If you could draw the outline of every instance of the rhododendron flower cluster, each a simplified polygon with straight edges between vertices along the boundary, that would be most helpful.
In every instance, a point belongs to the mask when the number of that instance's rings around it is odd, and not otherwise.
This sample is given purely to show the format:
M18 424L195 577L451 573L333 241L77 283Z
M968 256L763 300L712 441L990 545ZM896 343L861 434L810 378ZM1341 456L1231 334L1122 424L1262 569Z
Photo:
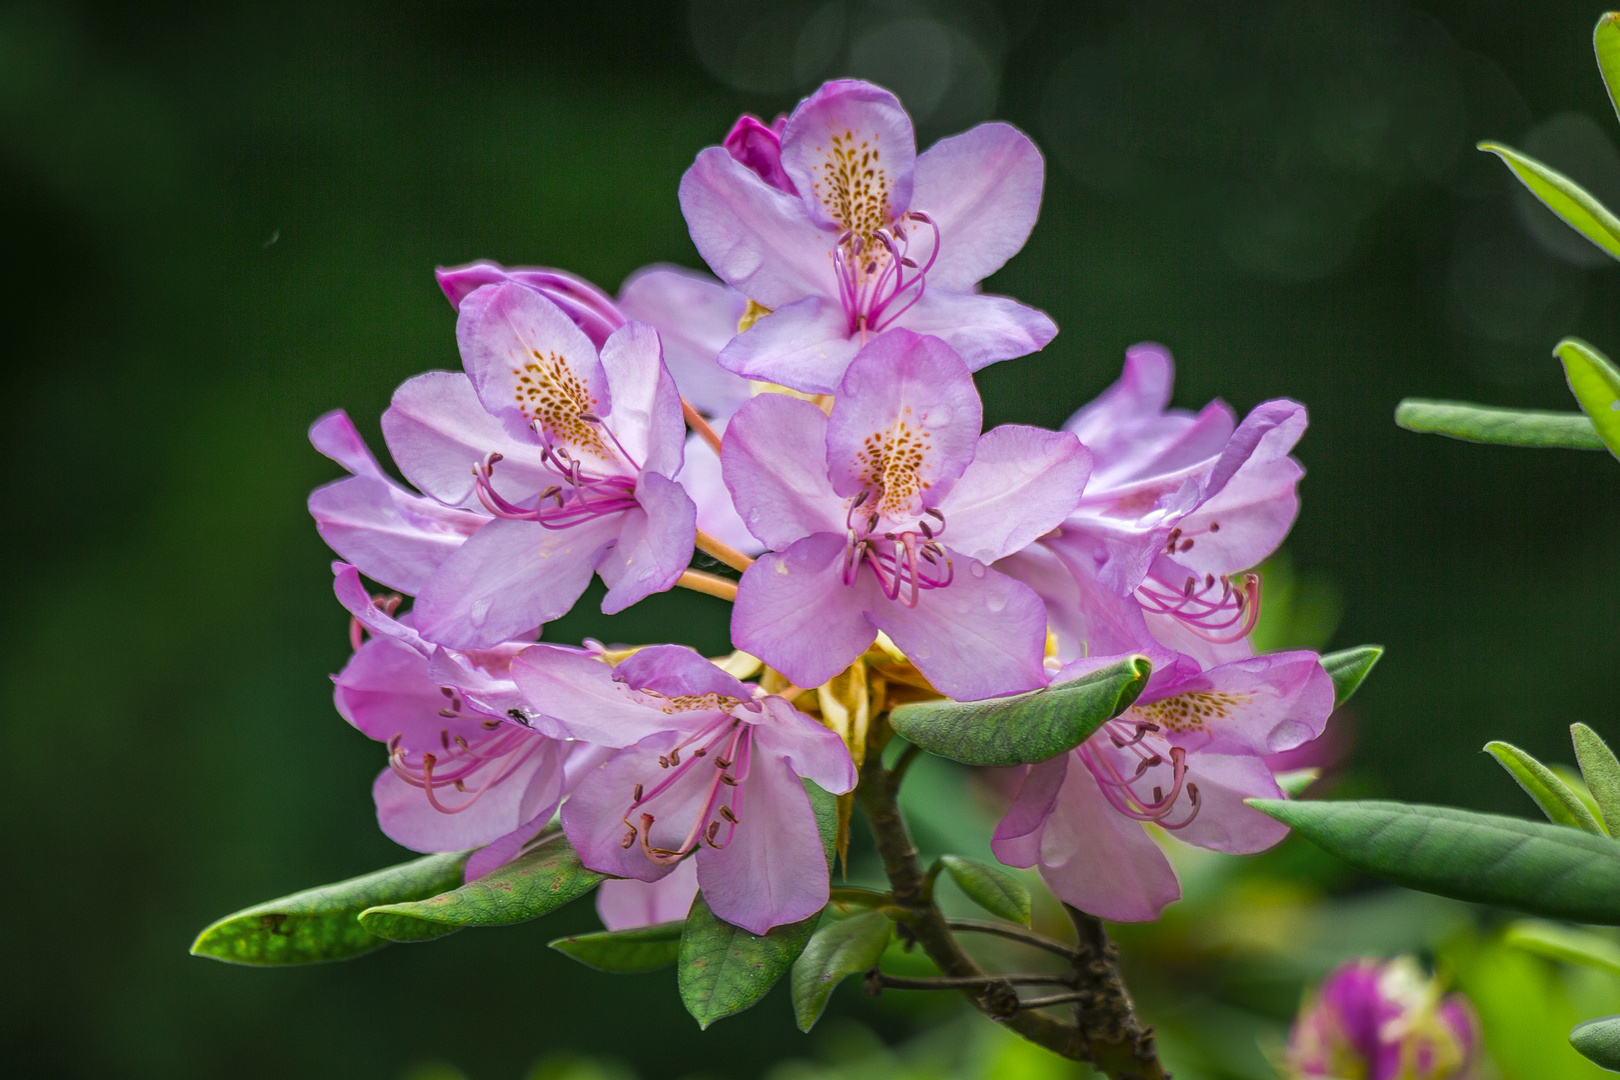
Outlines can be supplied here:
M1482 1056L1480 1024L1472 1005L1462 993L1442 993L1438 980L1426 977L1411 958L1403 957L1388 962L1363 958L1337 967L1307 1000L1294 1023L1286 1054L1286 1067L1289 1080L1362 1077L1372 1080L1467 1080L1478 1075Z
M398 842L426 853L477 847L468 880L521 853L555 818L585 867L607 877L598 906L613 929L680 917L697 891L719 917L756 934L815 915L828 901L830 870L811 797L851 793L868 747L822 707L826 688L871 655L904 672L910 699L982 700L1058 687L1128 656L1146 657L1153 674L1135 702L1071 749L1028 767L993 843L1005 863L1038 867L1052 893L1086 912L1116 920L1154 919L1180 890L1161 838L1237 854L1275 845L1284 829L1242 800L1281 794L1265 759L1318 737L1335 702L1332 681L1310 652L1255 656L1248 640L1261 600L1253 568L1280 545L1296 513L1302 406L1268 401L1241 420L1219 401L1193 414L1170 408L1172 359L1155 344L1130 348L1121 379L1056 431L1012 424L985 431L973 371L1044 348L1057 329L1040 311L977 288L1025 243L1041 203L1043 158L1022 132L988 123L918 153L910 120L893 94L864 82L829 82L774 125L746 116L686 172L679 197L696 245L716 276L656 266L632 275L617 298L565 271L479 263L438 272L455 316L462 371L425 373L401 385L381 423L388 450L412 490L390 479L341 412L318 420L313 443L351 473L310 497L319 531L340 557L336 592L353 617L356 654L336 680L338 711L388 750L374 793L382 828ZM538 641L543 628L577 604L593 575L603 579L607 613L680 585L732 600L733 656L710 661L675 643L623 648Z

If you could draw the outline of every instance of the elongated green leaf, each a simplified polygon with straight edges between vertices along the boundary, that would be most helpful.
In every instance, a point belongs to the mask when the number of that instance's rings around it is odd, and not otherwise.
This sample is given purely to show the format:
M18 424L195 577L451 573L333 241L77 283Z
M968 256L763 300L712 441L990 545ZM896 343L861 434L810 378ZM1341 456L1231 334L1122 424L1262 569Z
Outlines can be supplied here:
M793 965L791 984L796 1018L801 1031L809 1032L819 1018L832 992L843 978L877 966L890 939L891 923L886 916L878 912L869 912L849 918L829 922L813 935Z
M1580 412L1554 412L1500 408L1445 401L1410 398L1399 403L1395 416L1397 425L1416 432L1437 434L1472 442L1542 448L1603 449L1605 445L1589 417Z
M1613 940L1588 931L1573 930L1555 924L1525 920L1510 925L1504 933L1504 942L1527 951L1555 960L1592 966L1620 976L1620 945Z
M1620 824L1620 762L1601 737L1585 724L1577 723L1571 726L1572 738L1583 777L1611 834Z
M641 973L660 969L676 962L684 922L676 921L617 931L610 931L559 938L550 942L549 947L597 970L614 973Z
M1004 872L977 862L954 855L942 855L938 861L967 896L990 913L1029 926L1032 916L1032 903L1029 891L1023 884Z
M1594 425L1597 432L1613 455L1620 458L1620 374L1604 355L1580 339L1570 337L1562 340L1554 349L1563 364L1570 389Z
M520 923L543 915L593 889L603 876L584 867L564 836L555 837L509 863L458 888L427 899L371 907L360 915L361 926L375 935L397 941L421 941L443 936L469 926L487 926Z
M1486 744L1485 750L1493 755L1553 822L1597 833L1604 831L1585 805L1572 790L1548 768L1522 749L1502 741L1493 741Z
M1569 1040L1577 1051L1600 1066L1611 1071L1620 1071L1620 1014L1581 1022L1571 1030Z
M1284 823L1356 869L1408 887L1467 901L1492 904L1541 916L1597 924L1620 924L1620 844L1606 837L1563 826L1448 808L1378 801L1300 801L1248 799L1247 804Z
M1331 678L1335 688L1336 705L1342 705L1352 696L1383 654L1383 646L1366 645L1322 655L1319 661Z
M714 915L701 895L694 902L683 931L678 952L678 985L682 1002L704 1030L712 1023L747 1009L757 1003L788 970L803 951L820 914L800 922L776 927L762 936L731 925Z
M312 963L349 958L380 948L390 942L367 931L358 920L361 912L381 902L408 901L434 895L458 884L470 851L429 856L338 883L305 891L252 907L223 918L203 931L192 946L190 953L239 964L272 965Z
M1563 782L1581 801L1596 822L1603 826L1602 811L1592 795L1586 783L1578 769L1564 764L1552 763L1547 766L1551 772ZM1607 834L1609 831L1606 826L1603 830Z
M1572 179L1527 155L1497 143L1481 142L1478 149L1497 154L1528 190L1568 224L1612 256L1620 258L1620 221L1594 197Z
M1024 694L972 702L941 701L904 705L890 714L893 729L928 752L967 764L1004 766L1041 761L1075 747L1109 719L1119 715L1135 701L1152 671L1147 657L1135 655L1083 677Z
M1620 116L1620 72L1620 13L1610 12L1600 17L1594 31L1594 47L1601 73L1613 105Z

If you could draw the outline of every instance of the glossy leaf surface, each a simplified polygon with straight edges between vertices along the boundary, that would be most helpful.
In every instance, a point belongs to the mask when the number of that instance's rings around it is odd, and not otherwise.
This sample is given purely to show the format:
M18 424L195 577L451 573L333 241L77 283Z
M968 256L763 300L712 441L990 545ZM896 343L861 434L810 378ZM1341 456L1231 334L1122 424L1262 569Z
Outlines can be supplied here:
M1620 1014L1586 1021L1572 1029L1569 1038L1576 1050L1595 1063L1611 1071L1620 1071Z
M1032 692L974 702L937 701L900 706L891 715L893 730L930 753L968 764L1006 766L1042 761L1075 747L1108 720L1120 714L1137 699L1152 669L1147 657L1135 655L1083 677Z
M361 924L371 933L396 941L420 941L440 937L469 926L509 925L539 917L591 890L604 876L585 868L565 837L558 835L502 867L459 887L427 899L371 907L360 915Z
M1509 926L1503 935L1506 943L1550 959L1595 967L1620 976L1620 945L1612 939L1587 931L1574 930L1554 924L1535 921L1520 921Z
M942 867L969 898L990 913L1014 922L1029 925L1032 917L1032 903L1029 891L1023 884L1004 872L977 862L954 855L942 855L939 860Z
M844 977L862 972L877 965L890 940L891 922L885 915L874 911L828 923L813 935L792 968L791 982L796 1019L801 1030L808 1032L819 1018L832 992Z
M755 1005L790 968L804 949L819 916L775 928L765 935L756 935L721 920L713 914L701 894L695 899L680 940L678 955L678 984L682 1002L702 1028Z
M1571 734L1582 775L1593 798L1600 809L1603 819L1611 833L1620 822L1620 761L1598 734L1585 724L1577 723L1571 726Z
M1613 455L1620 457L1620 374L1605 356L1588 344L1576 338L1565 338L1554 349L1564 366L1567 380L1572 392L1593 423L1597 432Z
M1528 190L1568 224L1612 256L1620 259L1620 220L1580 185L1566 175L1518 151L1497 143L1481 142L1478 149L1496 154Z
M1548 768L1522 749L1501 741L1486 743L1485 749L1497 759L1521 787L1541 808L1551 822L1602 834L1603 829L1577 795Z
M1352 696L1383 654L1383 646L1366 645L1322 655L1319 661L1331 678L1335 689L1335 705L1342 705Z
M415 900L440 893L460 883L463 867L471 851L429 856L355 878L263 903L223 918L203 931L190 949L192 953L234 963L253 965L303 964L343 959L378 949L390 942L366 930L358 920L361 912L380 903Z
M1564 826L1449 808L1378 801L1299 801L1248 799L1247 804L1284 823L1356 869L1408 887L1467 901L1496 905L1546 917L1601 924L1620 924L1620 844L1606 837Z
M559 938L550 942L548 946L591 968L610 973L641 973L660 969L676 962L684 923L677 921L617 931L610 931Z
M1542 448L1603 449L1605 445L1589 417L1580 412L1557 412L1489 407L1455 402L1411 398L1401 401L1394 416L1399 426L1416 432L1437 434L1472 442Z

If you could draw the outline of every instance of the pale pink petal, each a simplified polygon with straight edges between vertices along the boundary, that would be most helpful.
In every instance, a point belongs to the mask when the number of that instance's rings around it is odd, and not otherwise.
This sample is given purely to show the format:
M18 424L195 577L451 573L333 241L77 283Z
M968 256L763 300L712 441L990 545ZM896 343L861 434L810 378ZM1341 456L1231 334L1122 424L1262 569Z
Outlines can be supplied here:
M662 360L658 333L650 324L632 321L614 332L603 345L600 357L613 405L606 419L615 441L613 446L629 456L631 465L672 478L680 469L686 432L678 391Z
M767 307L778 308L810 295L837 297L831 253L838 234L820 229L811 219L801 199L771 187L719 146L701 151L680 182L679 201L694 243L706 263L723 281Z
M844 536L820 532L793 543L784 551L762 555L743 575L732 614L732 638L737 647L763 659L802 687L817 687L844 669L876 639L876 627L861 613L878 590L865 587L870 575L863 573L852 587L843 583Z
M857 779L854 765L849 752L841 738L831 730L795 709L783 698L771 695L760 702L766 716L754 726L753 735L754 743L762 752L782 758L797 775L811 780L832 794L843 794L853 789Z
M1059 526L1077 506L1090 471L1090 453L1070 434L1017 425L1003 425L979 437L972 462L939 506L945 517L943 538L954 549L987 564L1019 551L1044 534Z
M1179 879L1171 863L1139 823L1115 811L1104 798L1094 777L1082 765L1069 768L1068 775L1041 836L1041 877L1055 896L1096 917L1119 922L1153 921L1181 895Z
M391 769L382 771L372 789L382 832L404 846L419 851L453 851L489 843L537 817L550 817L561 797L561 771L553 743L536 735L517 766L480 794L483 784L509 765L503 761L489 763L466 779L467 793L445 786L435 792L441 807L461 810L449 814L433 806L422 789L408 783Z
M816 223L826 229L866 234L891 222L910 209L916 161L915 138L911 122L897 98L887 90L857 80L836 80L824 84L792 112L781 136L781 163Z
M749 330L733 338L719 354L718 362L728 370L749 379L778 383L806 393L834 393L860 346L859 338L850 336L847 315L838 300L812 295L778 307L775 312L758 320Z
M1200 576L1207 573L1230 574L1259 565L1282 545L1297 515L1299 506L1297 485L1305 469L1290 456L1266 462L1250 464L1240 469L1218 494L1178 521L1184 535L1193 541L1191 549L1177 552L1174 560Z
M607 879L598 886L595 903L598 914L607 930L618 931L686 919L698 888L697 867L694 859L688 858L681 862L666 876L654 882L646 882L635 879Z
M312 444L319 452L341 465L352 474L382 480L386 478L377 461L359 434L346 412L340 409L329 412L318 418L309 428L309 437Z
M618 541L596 566L609 590L601 605L604 612L613 615L652 594L672 588L691 562L695 532L695 505L679 484L656 472L644 472L638 480L636 492L639 508L623 514Z
M682 469L676 479L695 503L697 528L733 548L752 557L764 549L763 544L750 533L737 510L724 480L720 456L698 435L688 437Z
M468 377L460 373L430 372L410 379L396 390L390 407L382 416L382 427L391 455L405 477L420 490L449 506L480 506L474 492L473 468L492 452L500 452L504 458L495 469L495 488L510 502L521 503L556 481L544 467L538 446L513 439L501 422L484 410Z
M480 719L444 718L440 713L447 701L429 675L427 659L404 643L386 638L375 638L364 643L334 680L334 702L340 715L369 738L385 743L397 736L410 748L430 748L438 744L442 730L471 739L485 736Z
M878 497L861 509L867 513L878 513L906 527L926 509L938 506L973 459L982 423L982 406L969 371L960 358L941 340L899 330L884 332L865 346L851 364L833 406L827 429L826 459L834 490L845 498L870 490Z
M1041 835L1063 786L1068 771L1071 755L1064 753L1026 768L1016 796L993 835L991 847L997 859L1009 866L1032 867L1040 861Z
M1005 123L986 123L938 142L917 158L912 208L927 213L942 232L938 258L927 274L929 286L955 292L970 292L978 282L989 276L1022 248L1036 220L1042 196L1044 165L1040 152L1026 135ZM928 235L928 230L921 227L916 235Z
M719 851L704 845L696 855L699 885L710 908L723 920L756 934L765 934L771 927L808 918L825 906L829 893L828 867L813 811L803 784L783 760L757 745L751 746L746 779L735 791L731 805L738 821L729 841Z
M582 415L606 416L613 410L610 390L595 346L557 305L536 292L512 282L477 290L462 302L457 325L457 339L463 362L483 407L503 423L508 434L517 439L535 438L530 425L537 425L544 436L578 457L608 465L617 459L600 434Z
M785 117L781 118L775 126L768 126L754 116L743 114L721 144L731 156L754 172L768 185L794 195L799 194L781 165L781 131L785 126Z
M1259 757L1201 753L1193 756L1187 778L1199 788L1200 810L1191 823L1170 833L1175 839L1201 848L1233 854L1251 854L1266 850L1281 842L1288 834L1287 826L1245 805L1242 800L1253 797L1278 798L1284 797L1265 762Z
M976 371L992 363L1033 353L1045 347L1057 333L1057 326L1045 313L1002 296L950 291L933 287L930 283L917 302L895 319L893 325L942 338L959 354L970 370Z
M766 547L779 550L814 532L843 532L842 501L833 490L826 469L827 418L814 404L772 392L755 397L741 409L726 428L721 457L725 483L744 526Z
M1158 419L1164 414L1171 396L1174 376L1174 361L1168 349L1154 342L1143 342L1128 348L1121 376L1103 392L1072 415L1064 425L1064 430L1073 432L1101 458L1113 448L1115 439L1132 437L1137 429ZM1176 409L1170 415L1185 421L1189 414Z
M1210 754L1251 754L1257 757L1289 750L1321 734L1335 703L1334 686L1313 652L1295 651L1252 657L1218 666L1167 685L1151 686L1136 707L1162 713L1175 722L1165 724L1165 736L1174 744ZM1204 712L1193 712L1189 706L1196 705Z
M618 752L601 767L584 777L562 808L562 823L567 837L586 866L601 873L652 882L666 876L674 867L650 861L638 842L626 848L623 842L629 830L624 820L629 814L634 825L643 811L652 811L655 818L651 832L651 846L671 850L681 849L708 796L716 771L702 759L689 759L667 790L631 811L638 784L646 795L671 774L660 762L683 737L680 732L664 730Z
M889 635L936 689L957 700L973 700L1033 690L1046 684L1047 676L1043 666L1047 624L1044 604L1028 586L965 556L952 554L955 578L947 587L922 591L915 609L897 601L881 600L866 607L869 620Z
M511 674L523 697L536 729L559 738L577 739L604 746L625 747L677 726L674 718L636 698L627 684L614 679L614 669L580 650L540 644L524 651L512 663Z
M746 311L747 297L710 276L675 266L657 265L638 270L622 285L618 303L626 317L651 324L658 330L663 346L664 360L681 394L702 413L713 418L726 419L751 396L747 380L719 366L716 357L738 332L738 322Z
M1247 465L1274 461L1287 455L1302 436L1308 423L1306 411L1302 405L1285 398L1262 403L1249 413L1234 432L1213 470L1205 497L1212 498Z
M520 636L568 612L586 587L605 549L617 538L623 515L606 515L563 529L547 529L536 522L502 519L483 527L443 563L418 597L414 611L417 629L427 640L453 648L486 648Z
M1030 586L1044 602L1050 630L1057 636L1059 658L1066 661L1080 657L1125 654L1147 650L1153 643L1138 602L1104 587L1091 574L1074 572L1048 542L1034 545L996 564L996 568Z
M433 647L424 641L413 627L394 618L380 609L362 583L357 567L341 562L334 562L331 567L334 573L334 594L345 609L374 637L385 637L402 643L425 657L431 653Z
M638 690L650 690L665 697L712 694L742 701L752 697L751 691L733 676L689 647L667 644L643 648L619 663L614 672L617 680Z
M409 494L385 480L358 475L319 488L309 497L308 506L323 540L345 560L356 565L368 577L392 589L415 595L441 563L490 518L448 508Z

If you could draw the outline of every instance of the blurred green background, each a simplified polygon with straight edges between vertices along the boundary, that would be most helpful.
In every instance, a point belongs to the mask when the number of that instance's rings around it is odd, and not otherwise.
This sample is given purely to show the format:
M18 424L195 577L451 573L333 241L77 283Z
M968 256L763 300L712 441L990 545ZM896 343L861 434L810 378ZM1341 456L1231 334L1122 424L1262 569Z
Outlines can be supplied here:
M1333 643L1383 642L1389 655L1357 700L1353 784L1361 791L1526 814L1534 811L1478 748L1492 736L1565 761L1570 721L1620 736L1611 702L1620 669L1617 466L1607 454L1479 448L1396 430L1390 413L1403 394L1569 409L1551 345L1571 331L1620 353L1620 273L1522 194L1473 141L1505 138L1620 202L1618 129L1588 45L1599 7L1565 1L995 4L984 0L709 0L561 5L499 1L220 3L0 4L0 221L5 251L3 601L6 872L0 1058L7 1075L35 1077L430 1077L518 1078L547 1053L595 1054L601 1067L551 1060L535 1076L759 1077L785 1058L840 1060L873 1039L899 1042L950 1013L888 995L869 1009L847 988L815 1036L798 1035L780 991L755 1012L699 1035L666 977L613 980L544 950L548 938L595 924L587 904L513 931L478 931L315 970L253 972L186 956L198 928L246 904L401 859L374 827L368 785L383 756L332 712L328 676L346 660L346 628L303 497L337 473L303 438L316 414L343 405L372 437L393 387L416 371L456 366L452 315L430 271L480 257L567 267L609 288L654 260L699 266L675 200L681 171L744 110L773 116L824 77L852 73L891 85L916 113L923 143L993 116L1019 124L1048 151L1047 201L1027 249L988 284L1051 312L1062 332L1047 351L982 373L990 422L1056 423L1114 378L1127 344L1157 338L1179 358L1178 405L1294 396L1313 412L1293 566L1343 611ZM1343 955L1293 953L1264 993L1240 993L1246 944L1212 976L1188 943L1269 918L1243 888L1346 891L1366 937L1343 949L1429 948L1458 971L1488 968L1544 1005L1555 1050L1567 973L1496 954L1467 911L1389 898L1286 846L1261 870L1134 941L1149 1004L1243 1045L1188 1075L1251 1075L1255 1037L1232 1015L1287 1020L1302 980ZM708 650L723 646L724 605L687 596L654 598L611 623L586 606L547 637L680 638ZM958 1033L938 1076L1002 1054L992 1035ZM901 1076L900 1062L861 1049L863 1076ZM1613 986L1568 991L1614 1012ZM1031 1076L1017 1054L981 1075ZM801 1063L777 1077L831 1076Z

